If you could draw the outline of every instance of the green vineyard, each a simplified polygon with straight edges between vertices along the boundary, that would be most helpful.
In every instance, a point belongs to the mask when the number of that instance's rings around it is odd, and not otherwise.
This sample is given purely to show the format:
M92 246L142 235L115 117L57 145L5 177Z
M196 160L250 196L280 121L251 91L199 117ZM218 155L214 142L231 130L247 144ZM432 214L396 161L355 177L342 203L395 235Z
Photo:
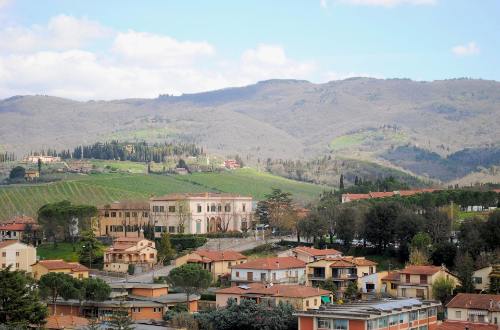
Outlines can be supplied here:
M170 176L137 174L95 174L47 184L0 186L0 221L19 214L35 215L39 207L47 203L64 200L68 200L74 203L89 204L98 206L115 201L127 199L146 199L151 197L174 192L201 192L205 191L234 193L253 196L257 200L261 199L275 187L291 193L298 202L306 202L317 198L322 191L327 189L327 187L290 180L249 169L216 173L197 173L189 175L174 175Z

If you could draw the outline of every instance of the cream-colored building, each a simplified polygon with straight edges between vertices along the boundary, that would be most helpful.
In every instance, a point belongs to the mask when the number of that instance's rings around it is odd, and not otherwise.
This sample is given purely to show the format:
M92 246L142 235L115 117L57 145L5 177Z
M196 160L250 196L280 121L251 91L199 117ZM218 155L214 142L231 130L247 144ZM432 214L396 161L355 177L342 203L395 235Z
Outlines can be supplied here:
M415 266L411 265L402 270L399 271L400 278L397 287L397 296L402 297L428 299L435 299L432 294L432 285L436 279L442 277L453 280L455 288L459 284L459 280L444 267L426 265L420 266Z
M155 247L155 243L147 239L135 237L119 237L121 238L116 238L112 246L106 249L104 256L104 271L122 272L124 273L128 271L129 265L139 266L145 269L149 269L157 263L157 251Z
M175 260L175 268L187 263L195 263L200 264L202 268L211 272L214 280L217 280L220 276L232 273L231 272L231 267L234 266L245 263L247 261L247 257L239 252L227 250L220 251L198 250L180 257Z
M41 260L37 262L32 265L32 270L33 276L36 280L40 280L42 276L48 273L64 273L78 279L84 279L89 277L89 269L86 267L76 262L67 262L61 259L55 259L53 260Z
M318 249L311 247L299 246L294 248L278 253L278 257L287 257L289 256L294 257L307 263L313 262L321 259L341 257L343 252L333 249Z
M453 321L465 321L477 323L483 323L494 324L500 327L500 295L486 294L475 294L459 293L446 305L447 311L447 319Z
M174 233L185 233L200 234L214 232L239 231L245 231L252 227L252 197L241 196L232 194L205 192L207 193L188 193L170 194L165 196L152 198L150 200L150 218L155 227L155 237L160 237L163 232Z
M474 271L473 275L473 279L474 287L476 292L480 293L488 291L489 287L490 280L489 277L491 273L493 268L492 266L488 266Z
M97 223L94 227L95 236L122 237L143 237L143 232L146 226L150 224L149 211L149 202L143 201L123 201L119 202L116 202L99 207L97 219Z
M0 242L0 264L2 269L6 268L10 265L12 270L19 270L24 271L28 273L32 273L32 266L36 261L36 248L32 246L22 243L16 240L8 240Z

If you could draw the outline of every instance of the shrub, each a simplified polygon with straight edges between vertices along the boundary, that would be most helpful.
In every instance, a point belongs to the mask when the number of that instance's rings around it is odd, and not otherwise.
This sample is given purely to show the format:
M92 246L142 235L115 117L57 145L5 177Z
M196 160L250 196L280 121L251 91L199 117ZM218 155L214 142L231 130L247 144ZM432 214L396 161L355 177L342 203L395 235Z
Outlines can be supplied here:
M172 246L174 246L178 252L179 251L180 251L188 249L195 249L202 246L203 245L207 242L207 238L199 236L200 235L186 234L176 234L174 235L170 235L170 239Z

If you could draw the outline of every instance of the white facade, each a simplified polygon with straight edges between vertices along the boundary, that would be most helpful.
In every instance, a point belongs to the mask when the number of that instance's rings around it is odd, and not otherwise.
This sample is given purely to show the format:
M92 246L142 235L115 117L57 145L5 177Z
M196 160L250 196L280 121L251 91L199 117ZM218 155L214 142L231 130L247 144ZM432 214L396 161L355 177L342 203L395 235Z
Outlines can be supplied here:
M248 283L253 282L266 282L276 284L304 284L306 280L305 271L306 273L305 267L299 268L284 269L274 270L252 269L240 269L233 267L231 271L231 281L236 282Z
M160 237L162 232L202 234L212 232L239 231L244 231L252 227L252 197L247 197L227 194L205 193L197 194L173 194L157 198L150 199L150 218L155 227L155 236Z

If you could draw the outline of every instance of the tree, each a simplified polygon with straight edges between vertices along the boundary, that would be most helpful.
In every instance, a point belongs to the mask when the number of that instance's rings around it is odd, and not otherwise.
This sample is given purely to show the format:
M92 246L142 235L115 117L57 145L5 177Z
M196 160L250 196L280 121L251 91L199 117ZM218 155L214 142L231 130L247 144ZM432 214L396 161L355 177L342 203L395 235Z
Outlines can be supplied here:
M40 291L42 297L51 301L54 307L53 314L56 315L56 302L58 297L61 297L65 300L71 299L79 297L79 292L75 284L76 279L67 274L61 273L47 273L40 278L39 285Z
M432 261L434 265L440 265L445 264L448 268L452 268L454 264L454 260L456 256L457 249L454 243L444 241L436 243L433 247L433 250L431 256Z
M395 238L399 245L400 258L404 260L408 258L410 250L410 244L413 238L416 234L422 230L423 224L423 217L408 210L405 210L397 217L395 227Z
M378 252L382 252L388 245L394 241L395 235L395 226L397 218L401 212L401 206L394 202L380 202L380 203L373 205L365 216L365 230L364 235L366 239L377 247Z
M327 224L324 218L320 217L317 212L312 212L297 222L297 229L298 233L309 241L311 237L315 243L317 238L322 236L327 233Z
M125 308L123 302L120 302L119 308L114 310L109 320L109 325L108 329L117 330L132 330L135 328L132 326L133 322L133 321L129 315L128 310L129 309Z
M329 278L319 284L322 289L330 291L334 297L336 294L338 289L337 286L332 278Z
M39 157L37 162L38 170L39 175L41 175L42 165L41 157L40 159Z
M169 261L174 257L175 253L175 249L172 246L170 239L170 234L166 232L165 232L163 233L162 233L160 241L157 248L158 248L158 255L160 259L160 264L164 265L163 264L167 261Z
M453 290L455 286L455 284L453 280L449 278L443 277L445 276L440 276L433 282L432 287L432 293L435 299L439 300L444 306L445 304L453 294Z
M24 178L26 172L25 171L24 167L19 166L15 166L10 172L9 177L11 179L19 179Z
M89 324L83 329L86 330L100 330L101 328L101 326L98 320L99 319L94 318L90 318L92 319L89 319Z
M483 237L484 231L483 227L484 225L484 220L477 218L464 220L460 226L460 230L458 234L458 238L460 243L460 247L462 251L468 252L472 258L476 258L485 248L485 238Z
M82 287L82 296L84 300L89 301L104 301L108 299L111 293L111 289L109 285L104 281L98 278L86 278L81 281Z
M451 233L451 220L445 212L440 211L436 209L427 209L424 215L425 221L425 231L429 234L431 238L433 243L449 240Z
M93 231L89 230L82 233L82 238L80 241L79 262L89 266L89 268L92 268L92 261L95 260L97 255L100 251L100 245Z
M348 208L342 208L338 214L336 222L335 232L337 237L343 241L344 250L347 252L350 248L356 233L356 225L360 216L359 211L354 208L350 207Z
M179 227L178 229L179 233L184 233L186 225L189 221L191 217L191 215L189 207L189 203L185 200L177 200L175 204L176 209L179 222Z
M339 189L343 190L345 188L344 183L344 177L342 173L340 176L339 185Z
M496 210L489 214L487 221L483 226L483 236L488 250L492 251L500 248L500 210Z
M353 300L357 298L358 294L358 290L357 281L353 281L349 283L344 293L344 297L349 300Z
M291 194L287 192L283 192L281 189L273 188L271 194L265 195L266 199L265 201L267 205L268 215L269 222L272 227L286 231L296 229L297 217L296 211L292 203Z
M409 264L414 265L428 265L429 263L429 258L426 252L423 250L416 248L411 248L409 259Z
M460 281L461 286L460 287L460 292L470 293L474 292L473 274L474 270L474 266L473 261L469 253L460 251L457 255L455 259L455 265L457 276Z
M11 270L11 266L0 270L0 324L6 325L8 329L22 329L32 324L37 325L42 325L47 314L47 308L40 300L37 289L33 282L23 272Z
M189 299L190 295L199 293L200 291L209 287L212 281L212 277L210 272L201 268L198 264L188 263L176 268L172 269L169 274L166 281L174 287L179 288L186 293L186 303L189 307Z

